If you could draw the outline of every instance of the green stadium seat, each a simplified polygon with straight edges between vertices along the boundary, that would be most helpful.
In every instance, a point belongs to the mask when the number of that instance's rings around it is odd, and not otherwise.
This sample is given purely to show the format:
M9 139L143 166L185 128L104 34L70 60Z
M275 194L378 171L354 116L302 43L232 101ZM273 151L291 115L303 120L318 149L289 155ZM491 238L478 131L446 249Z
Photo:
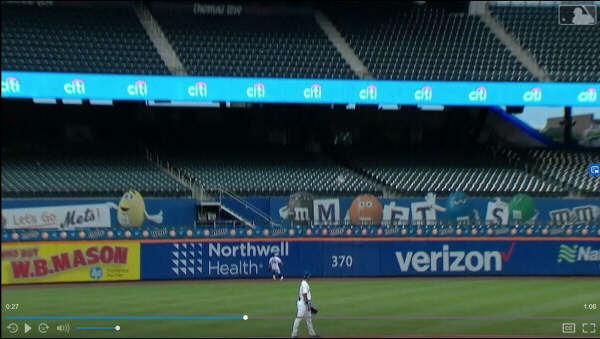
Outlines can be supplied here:
M505 48L476 16L469 16L465 13L449 13L445 9L422 6L406 8L373 8L366 10L362 8L341 10L337 8L327 13L342 34L373 75L378 79L395 80L460 80L467 81L476 80L499 81L534 81L533 77Z
M131 8L105 8L95 11L84 8L61 6L50 7L24 6L2 6L2 37L1 45L3 70L28 71L103 73L158 74L169 74L168 70L150 41L139 21Z

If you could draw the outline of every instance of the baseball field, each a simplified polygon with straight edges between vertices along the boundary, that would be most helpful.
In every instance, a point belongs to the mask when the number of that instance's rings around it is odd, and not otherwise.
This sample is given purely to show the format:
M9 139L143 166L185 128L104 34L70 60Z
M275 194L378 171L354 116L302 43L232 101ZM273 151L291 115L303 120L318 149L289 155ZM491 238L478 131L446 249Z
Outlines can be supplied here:
M523 277L519 278L409 278L387 279L311 279L310 284L314 303L321 311L312 319L316 330L322 337L471 336L562 336L562 323L569 322L576 323L577 334L595 338L600 330L600 309L590 310L584 305L595 304L600 308L600 278L543 278ZM28 335L39 335L38 325L43 321L50 326L45 337L289 337L296 309L299 279L287 279L283 281L263 280L158 282L85 284L69 284L34 286L2 286L2 337L26 336L22 331L26 321L32 328ZM38 316L175 317L234 316L238 319L140 319L20 320L6 319L5 316ZM597 334L582 334L582 323L596 322ZM21 328L16 335L8 333L7 326L12 321ZM67 323L71 325L70 333L58 332L56 326ZM120 331L101 329L77 329L77 327L111 327L120 326ZM299 333L300 337L307 337L306 325L303 321ZM8 310L6 304L19 304L16 310ZM244 314L248 315L248 320L241 319Z

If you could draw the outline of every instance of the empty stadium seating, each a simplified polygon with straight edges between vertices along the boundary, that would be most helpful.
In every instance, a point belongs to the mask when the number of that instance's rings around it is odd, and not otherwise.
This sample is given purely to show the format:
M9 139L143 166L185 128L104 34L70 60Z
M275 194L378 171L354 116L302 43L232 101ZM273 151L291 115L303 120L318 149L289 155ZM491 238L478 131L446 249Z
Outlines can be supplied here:
M365 180L348 169L327 160L316 159L308 155L296 154L274 153L266 155L237 154L232 152L228 152L220 155L207 155L200 154L192 158L174 158L170 161L172 166L181 170L194 179L197 184L209 192L217 192L221 189L245 195L283 195L303 191L319 194L331 195L364 192L379 192L378 188L373 184Z
M111 197L120 196L128 190L133 189L138 190L144 196L188 196L192 193L182 185L170 177L157 166L140 157L69 157L44 156L11 158L3 154L2 175L2 197L62 197L95 197L104 196Z
M508 51L494 35L476 16L469 16L464 13L449 14L445 9L424 6L400 8L332 10L328 13L358 56L377 79L402 80L475 80L504 81L533 81L533 77Z
M153 13L159 20L161 26L190 75L225 76L243 76L305 78L357 78L331 43L311 15L295 15L283 16L279 15L261 16L247 15L236 17L221 17L195 16L191 14L175 14L157 11Z
M558 25L558 7L523 7L491 6L492 12L521 45L531 54L550 77L553 81L584 82L590 81L595 82L600 81L600 53L596 52L600 49L600 25L585 26L565 25Z
M432 191L442 195L457 191L479 196L511 195L525 193L536 196L565 196L571 190L593 195L600 193L600 179L588 176L588 163L600 163L600 155L596 152L575 152L547 150L532 150L525 153L529 162L528 171L518 167L520 159L507 161L505 157L519 157L511 152L498 151L497 158L473 155L471 159L425 153L418 156L405 154L393 157L353 155L350 159L352 169L326 159L304 154L268 153L264 155L234 152L175 157L169 158L169 166L181 172L209 194L216 194L222 189L244 195L286 195L302 191L331 196L371 192L380 196L383 191L400 196L418 196ZM145 196L188 196L192 193L154 164L142 157L92 157L28 156L10 157L3 154L2 177L2 193L3 197L64 196L118 196L130 189L137 189Z
M412 196L435 192L442 194L447 194L456 191L462 191L471 195L513 195L517 193L526 193L539 196L557 196L566 194L567 190L563 188L509 164L510 163L499 150L495 159L491 154L477 153L463 155L449 150L447 153L424 153L415 157L408 158L408 154L395 157L383 157L355 156L354 165L378 182L388 186L390 190L398 194Z
M34 6L2 6L2 37L1 41L2 61L2 70L99 73L166 74L170 74L139 22L133 10L129 8L102 8L98 9L84 8L47 7L41 8Z
M516 169L508 168L468 168L462 167L446 168L424 167L400 167L392 164L386 165L382 164L375 167L371 166L366 167L367 171L375 177L390 186L396 191L406 194L422 194L429 192L449 193L457 190L473 194L514 194L520 192L537 194L542 193L566 193L557 187L537 178L532 175Z
M532 161L532 169L542 175L562 183L578 191L585 193L600 194L600 178L589 176L589 164L594 163L600 163L600 152L596 151L578 151L578 152L562 150L531 150L528 155Z
M327 14L368 69L377 79L408 80L455 80L532 81L536 80L510 53L477 16L470 16L465 13L451 13L446 9L426 5L401 8L360 7L331 10ZM245 76L305 78L338 78L357 79L356 75L328 39L311 14L286 15L198 16L188 13L173 13L169 11L153 11L166 35L189 74L213 76ZM93 9L67 6L38 7L34 6L2 6L2 68L6 70L154 74L170 74L130 7ZM572 26L558 25L556 7L531 7L491 6L492 12L509 33L532 55L554 81L600 81L600 54L593 52L600 49L600 26Z

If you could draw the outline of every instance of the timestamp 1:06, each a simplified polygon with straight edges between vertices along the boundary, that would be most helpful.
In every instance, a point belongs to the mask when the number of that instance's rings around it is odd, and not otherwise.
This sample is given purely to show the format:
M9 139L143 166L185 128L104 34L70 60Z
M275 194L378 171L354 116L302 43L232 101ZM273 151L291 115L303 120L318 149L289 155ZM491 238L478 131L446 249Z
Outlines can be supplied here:
M5 310L9 311L14 310L18 310L19 308L19 304L7 304L9 303L5 304Z
M594 304L584 304L584 309L587 310L597 310L597 304L593 303Z

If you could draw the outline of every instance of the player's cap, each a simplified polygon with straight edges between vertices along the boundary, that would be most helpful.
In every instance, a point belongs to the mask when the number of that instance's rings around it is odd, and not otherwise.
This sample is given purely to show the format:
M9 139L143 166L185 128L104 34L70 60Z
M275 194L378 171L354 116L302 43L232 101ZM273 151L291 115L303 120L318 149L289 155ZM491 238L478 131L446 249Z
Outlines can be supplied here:
M311 272L305 271L303 277L303 278L307 279L305 278L310 278L311 274L309 273Z

